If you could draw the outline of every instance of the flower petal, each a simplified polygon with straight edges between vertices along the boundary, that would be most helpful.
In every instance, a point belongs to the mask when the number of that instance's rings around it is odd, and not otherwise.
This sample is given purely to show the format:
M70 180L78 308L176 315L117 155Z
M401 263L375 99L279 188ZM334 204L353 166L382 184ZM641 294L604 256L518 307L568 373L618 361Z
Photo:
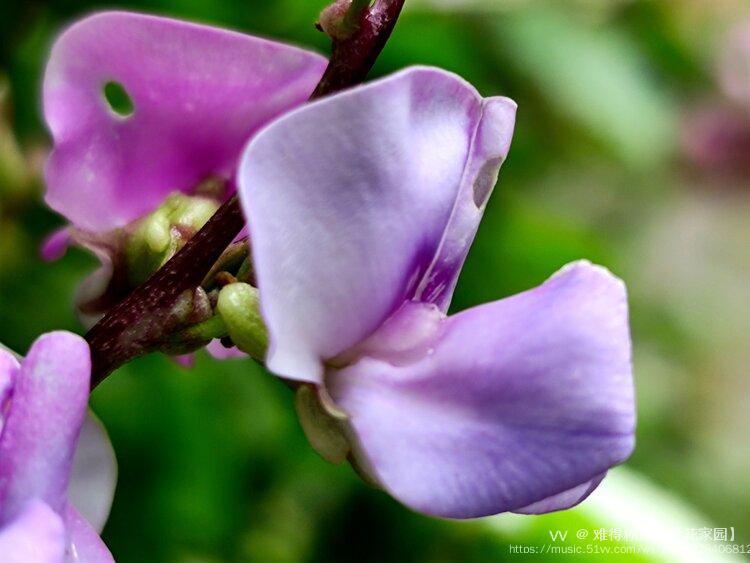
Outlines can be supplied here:
M250 143L239 166L239 192L249 224L262 307L271 342L266 365L277 374L294 379L315 382L322 378L321 359L330 359L367 337L405 301L414 295L427 271L443 289L429 288L436 301L446 301L481 214L480 209L467 210L468 201L473 205L473 184L481 184L482 199L508 148L516 104L504 98L482 99L475 89L457 76L437 69L415 68L302 107L274 122Z
M54 231L45 238L40 249L40 255L44 261L49 262L58 260L64 256L72 242L72 239L69 227L65 226Z
M11 405L0 440L0 524L17 516L31 498L39 498L59 514L63 512L71 466L81 426L84 420L89 392L90 366L90 354L88 346L82 338L67 332L54 332L42 336L34 343L16 375Z
M105 429L93 412L89 411L82 428L75 453L68 491L69 500L97 532L101 532L108 517L112 503L117 479L117 465L113 449Z
M109 550L93 528L89 524L77 511L70 503L66 508L66 525L70 538L70 542L65 563L114 563L114 560Z
M515 120L516 106L506 98L490 98L484 101L482 117L474 136L453 210L439 249L428 271L424 276L415 296L419 301L434 303L444 311L448 309L459 274L472 243L488 200L497 181L499 170L509 151Z
M237 359L247 358L249 356L235 347L233 346L228 348L223 345L219 339L214 339L206 345L207 352L214 358L218 360Z
M396 498L418 511L443 517L466 518L528 508L533 504L588 482L629 456L634 444L634 399L625 285L603 269L584 262L569 265L537 289L466 311L445 320L433 345L419 360L404 364L367 357L329 376L329 392L338 405L348 414L355 441L355 461Z
M585 500L598 486L603 480L607 473L603 473L589 481L561 493L552 496L522 508L514 509L514 512L522 514L541 514L568 509L573 507Z
M0 436L4 426L6 409L5 407L6 403L11 396L14 382L18 372L20 365L15 355L0 344Z
M44 80L44 113L56 145L46 167L47 203L80 228L99 232L122 226L156 207L168 193L176 189L187 191L211 174L231 175L243 145L254 131L285 111L305 101L325 69L325 58L298 48L216 28L158 17L122 12L102 12L78 21L60 36L53 47ZM103 90L107 84L119 84L133 103L132 115L118 115L108 104Z
M18 516L0 531L0 553L3 563L62 563L65 550L65 528L61 517L44 503L38 500L34 500L29 503Z

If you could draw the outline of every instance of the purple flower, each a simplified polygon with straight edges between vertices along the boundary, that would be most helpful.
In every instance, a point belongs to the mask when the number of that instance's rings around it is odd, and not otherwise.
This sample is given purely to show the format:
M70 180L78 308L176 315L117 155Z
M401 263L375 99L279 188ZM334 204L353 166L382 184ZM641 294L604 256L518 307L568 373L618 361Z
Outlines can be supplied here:
M122 12L102 12L83 19L62 33L53 46L44 79L44 115L56 144L46 167L47 203L81 230L103 232L122 227L156 208L173 191L191 192L202 181L214 175L229 179L235 170L242 147L253 133L276 117L306 101L327 66L324 57L294 47L230 31L165 18ZM133 114L121 116L108 106L103 88L110 83L119 83L132 100Z
M82 317L90 325L177 251L200 228L223 199L235 189L231 183L243 145L262 126L308 99L328 63L322 56L298 48L226 30L159 17L123 12L100 12L77 22L60 35L51 51L44 78L44 114L55 144L46 166L46 202L73 226L54 233L41 250L46 259L60 258L71 241L92 251L103 265L83 283L76 300ZM178 200L179 208L144 226L139 220L170 202L168 195L189 194L193 198ZM132 105L132 111L124 113L108 103L107 88L121 87ZM140 237L142 249L133 248L132 237Z
M175 191L191 194L209 178L232 179L242 145L252 137L239 166L240 194L248 221L262 310L270 338L267 367L299 384L297 403L308 438L330 460L351 459L360 471L409 506L438 516L471 517L504 511L541 512L569 507L586 497L611 467L629 457L635 425L626 296L623 284L603 269L581 262L567 267L536 290L445 317L458 276L510 144L516 105L506 98L482 98L470 85L453 75L434 69L416 68L296 109L308 96L324 70L324 59L298 49L207 27L136 14L103 13L74 24L55 44L45 78L44 111L56 144L47 167L47 202L74 224L79 242L97 251L105 267L88 285L106 294L117 282L118 236L137 234L148 245L168 250L184 239L184 201L165 199ZM119 115L107 105L103 89L115 82L123 86L135 106L131 114ZM164 224L138 222L165 202ZM142 244L133 252L140 264L158 265ZM47 250L58 254L65 237L58 234ZM211 202L202 202L201 218Z
M40 337L33 345L25 359L20 364L11 353L0 348L0 553L4 562L72 563L95 563L114 561L92 525L102 528L111 502L114 476L111 451L101 428L86 419L90 372L90 355L88 345L80 337L64 332L53 332ZM78 511L73 502L91 518L91 525ZM105 471L91 474L95 467Z
M336 462L349 457L360 472L414 510L441 517L468 518L508 511L536 513L567 508L581 501L596 487L608 469L626 459L633 449L635 417L626 294L623 283L600 267L582 261L567 266L536 289L446 317L454 286L509 147L515 119L516 104L507 98L482 98L473 87L454 75L436 69L412 68L390 77L295 109L270 125L250 142L241 161L238 183L252 243L262 311L270 339L266 366L278 375L301 383L297 401L307 436L324 456Z

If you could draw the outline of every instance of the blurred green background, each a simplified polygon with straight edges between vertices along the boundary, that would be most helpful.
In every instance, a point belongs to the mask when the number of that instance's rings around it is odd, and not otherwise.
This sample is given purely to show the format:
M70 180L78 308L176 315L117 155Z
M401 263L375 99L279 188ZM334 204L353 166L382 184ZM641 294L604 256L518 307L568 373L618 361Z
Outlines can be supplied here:
M309 448L294 415L290 391L251 361L217 362L200 353L195 369L184 370L163 356L149 356L122 368L95 391L92 405L109 430L119 461L119 480L112 515L103 535L119 562L253 562L362 561L431 562L528 560L729 561L748 556L694 549L661 527L732 529L736 546L750 543L750 265L750 104L726 84L750 78L750 52L733 57L732 29L750 16L748 3L730 0L639 1L407 0L407 9L372 75L382 75L411 64L435 64L463 75L486 95L507 94L520 104L513 146L458 286L454 311L536 286L566 262L584 257L607 266L627 282L630 294L639 418L637 450L625 468L616 470L591 499L575 510L543 517L501 516L481 521L457 523L418 516L358 480L349 466L329 466ZM82 333L71 307L75 286L95 265L94 259L75 249L58 263L44 264L37 258L40 240L63 221L41 205L40 167L48 144L40 112L40 84L46 53L60 27L89 12L114 6L81 0L52 1L30 0L0 6L2 99L0 126L0 341L23 353L39 333L60 327ZM328 40L312 26L324 0L135 0L115 5L235 28L328 52ZM571 530L565 546L628 546L643 553L525 555L511 552L511 545L543 546L553 529ZM649 539L624 540L614 533L646 522L655 533ZM614 538L593 541L595 529L607 529ZM572 537L580 528L590 531L586 539Z

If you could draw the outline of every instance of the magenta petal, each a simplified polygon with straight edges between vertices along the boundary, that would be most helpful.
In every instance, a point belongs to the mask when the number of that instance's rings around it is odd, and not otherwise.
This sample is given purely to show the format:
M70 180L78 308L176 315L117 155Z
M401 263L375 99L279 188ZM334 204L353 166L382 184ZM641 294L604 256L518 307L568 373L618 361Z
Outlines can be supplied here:
M189 190L209 175L232 175L242 147L253 132L277 116L305 101L321 76L326 64L324 57L294 47L225 30L165 18L122 12L104 12L87 17L68 28L54 43L44 79L44 114L56 144L46 169L48 204L80 228L93 231L108 230L125 224L153 209L172 190ZM104 85L112 81L122 84L135 106L132 115L120 116L110 109L103 94Z
M70 542L65 563L114 563L114 560L109 550L93 528L90 525L78 512L72 505L68 504L66 508L65 517L67 530L70 537Z
M262 308L271 339L266 365L277 374L297 380L320 381L322 370L321 360L334 357L367 337L405 301L414 295L428 270L442 289L430 287L430 295L442 304L447 298L480 217L471 186L480 182L483 195L507 151L516 104L504 98L483 99L474 88L457 76L437 69L415 68L305 106L277 120L254 139L244 153L239 174L238 189L249 224Z
M58 260L64 256L72 241L70 232L70 228L66 226L56 230L46 237L40 250L40 254L43 260L49 262Z
M0 560L4 563L62 563L66 545L65 530L62 519L56 512L39 500L34 500L27 504L19 515L6 526L0 529Z
M60 515L64 508L71 466L80 430L85 417L89 392L90 356L88 345L82 338L67 332L53 332L40 337L32 346L16 376L11 405L0 440L0 524L15 517L31 498L39 498Z
M457 518L475 517L524 508L587 483L630 456L634 443L635 410L625 285L602 268L583 262L569 265L536 289L446 318L435 336L434 346L417 360L406 364L365 357L349 367L329 374L329 391L339 407L349 414L357 463L395 497L415 510L433 515Z

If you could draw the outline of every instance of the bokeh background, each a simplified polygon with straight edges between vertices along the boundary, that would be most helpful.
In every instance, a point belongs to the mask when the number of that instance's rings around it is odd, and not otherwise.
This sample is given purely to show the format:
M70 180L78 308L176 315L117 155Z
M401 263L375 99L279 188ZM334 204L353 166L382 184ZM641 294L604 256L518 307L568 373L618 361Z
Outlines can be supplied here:
M382 75L411 64L435 64L463 75L486 95L505 94L519 102L518 123L512 149L459 283L454 311L536 286L566 262L584 257L605 265L627 281L630 293L639 419L637 450L625 467L614 471L591 499L575 510L542 517L503 516L461 524L418 516L358 480L349 466L329 466L309 448L295 418L289 390L251 361L217 362L200 353L195 369L185 371L163 356L148 356L122 368L95 391L91 403L109 430L119 461L119 479L113 511L103 535L119 562L316 562L320 561L473 562L516 560L734 561L748 556L698 549L674 530L705 536L705 529L728 529L737 546L750 543L750 7L740 0L551 0L407 0L407 9L372 75ZM91 11L113 6L85 0L2 2L0 20L0 341L23 353L39 333L60 327L82 333L71 307L75 286L96 263L76 249L57 263L45 264L37 257L40 240L63 221L42 206L41 166L49 143L40 112L40 84L46 53L60 27ZM226 26L327 51L329 42L312 26L324 0L139 0L115 6ZM540 546L550 543L549 531L570 530L565 546L630 546L642 553L522 555L510 553L510 545ZM647 538L621 538L645 522L653 533ZM608 539L594 541L595 531L604 529ZM579 529L589 530L587 539L573 537Z

